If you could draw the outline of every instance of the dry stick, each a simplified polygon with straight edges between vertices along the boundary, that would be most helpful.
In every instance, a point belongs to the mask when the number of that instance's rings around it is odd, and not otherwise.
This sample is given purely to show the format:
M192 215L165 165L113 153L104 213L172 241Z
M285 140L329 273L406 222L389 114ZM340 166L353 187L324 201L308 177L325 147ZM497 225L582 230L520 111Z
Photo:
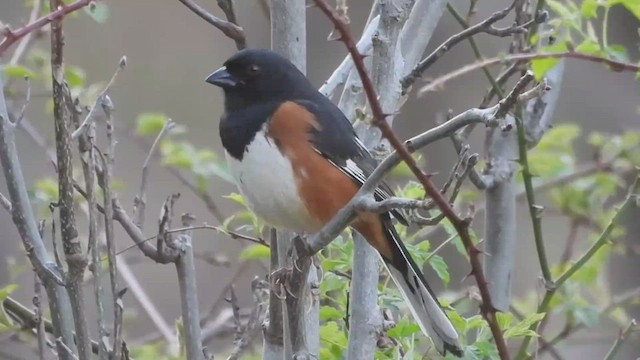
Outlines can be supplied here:
M599 237L591 246L584 255L581 256L572 266L559 276L555 282L551 282L552 286L547 288L545 295L542 301L538 306L537 313L546 313L544 318L540 321L544 321L548 316L549 306L557 290L592 258L598 250L608 242L611 233L617 225L624 213L633 206L638 207L637 200L640 195L640 176L637 175L633 184L630 188L627 196L622 204L611 219ZM527 354L527 349L532 339L532 336L526 336L518 352L516 359L524 359ZM537 325L532 325L529 329L535 332Z
M4 38L0 43L0 57L2 57L7 49L22 38L36 30L37 30L50 23L62 19L67 15L76 11L90 4L93 0L80 0L68 5L63 5L59 7L54 7L56 10L33 21L15 31L7 28L5 28L3 32Z
M65 96L65 86L63 56L63 49L64 43L61 17L51 22L51 64L53 95L53 108L56 150L58 169L58 185L59 197L57 206L60 222L60 230L64 254L69 268L69 275L66 287L69 293L74 319L78 355L81 360L89 359L91 355L91 346L85 308L85 300L83 282L84 274L88 261L81 244L76 225L73 194L73 176L71 128L71 122ZM64 4L62 0L50 0L50 9L56 9Z
M459 234L469 255L472 269L471 273L475 276L483 301L481 308L482 312L490 327L496 343L501 359L509 359L509 355L503 335L495 316L495 311L490 296L479 258L480 251L473 243L469 233L470 220L461 218L442 195L426 174L421 171L405 146L396 136L385 120L386 115L383 111L378 100L373 84L365 69L362 56L357 52L353 39L350 35L347 24L328 5L324 0L313 0L316 4L333 23L340 33L343 41L351 54L362 81L374 117L373 123L381 129L382 134L399 154L424 187L427 193L434 201L449 220Z
M627 72L636 72L640 71L640 65L622 62L594 55L586 54L575 52L551 52L553 53L513 54L507 55L500 57L491 58L464 66L440 77L431 82L419 90L419 95L442 88L448 81L484 67L498 64L502 64L511 61L528 61L538 59L559 59L566 58L575 59L608 65L611 71L618 72L626 71ZM419 64L412 72L412 76L419 78L422 72Z
M240 49L246 47L246 41L243 28L237 25L232 22L223 20L211 14L205 9L191 0L177 0L179 1L197 15L221 31L228 37L236 42L236 46Z

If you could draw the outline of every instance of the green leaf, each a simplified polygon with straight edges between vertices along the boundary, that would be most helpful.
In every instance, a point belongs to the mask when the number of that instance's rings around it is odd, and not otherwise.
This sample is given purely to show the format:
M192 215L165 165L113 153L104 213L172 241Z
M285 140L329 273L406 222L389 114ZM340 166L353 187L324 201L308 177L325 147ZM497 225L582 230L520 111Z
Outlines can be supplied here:
M136 134L140 136L154 135L154 136L158 134L164 126L168 118L165 114L159 113L141 113L136 119Z
M611 45L606 48L606 50L607 54L612 58L619 61L623 62L627 62L629 61L629 57L627 51L627 50L624 46L620 45Z
M546 59L535 59L531 61L531 68L534 74L537 81L540 81L548 71L556 65L559 59L548 58ZM539 50L542 53L547 53L562 52L567 50L566 42L558 42Z
M243 249L239 255L239 259L243 261L250 260L262 260L270 258L270 248L260 244L253 244Z
M505 329L509 327L513 319L513 314L509 313L505 313L499 312L496 315L497 321L501 329Z
M231 194L224 196L223 197L231 200L236 203L241 205L244 207L248 206L247 205L246 202L244 198L241 194L237 193L231 193Z
M588 39L586 39L575 48L576 52L592 55L602 55L602 51L600 46L596 41Z
M100 24L104 24L107 20L110 14L110 10L108 6L102 2L95 2L93 6L89 6L84 8L84 12L90 16L93 20Z
M535 313L516 324L512 327L506 330L504 333L505 338L518 338L528 336L538 336L535 332L529 329L529 328L543 319L546 313Z
M82 69L76 66L66 65L64 73L65 79L70 88L74 89L75 88L84 88L86 81L86 72Z
M596 18L597 16L597 10L599 6L599 1L597 0L584 0L581 5L581 9L580 9L583 16L587 19Z
M447 265L444 261L442 257L438 255L434 255L430 258L429 263L434 270L444 283L446 287L450 281L450 276Z
M401 320L403 321L398 322L395 326L388 330L387 334L391 337L398 339L403 339L408 337L419 332L420 332L420 327L416 324L405 319Z
M16 65L14 66L8 66L4 67L4 74L9 78L23 78L27 77L29 78L33 78L35 77L35 73L31 70L24 66Z
M627 8L627 10L633 14L636 18L640 20L640 3L636 0L626 0L623 5Z
M319 312L319 316L321 321L335 320L339 320L343 318L344 317L344 313L336 308L331 306L322 306Z

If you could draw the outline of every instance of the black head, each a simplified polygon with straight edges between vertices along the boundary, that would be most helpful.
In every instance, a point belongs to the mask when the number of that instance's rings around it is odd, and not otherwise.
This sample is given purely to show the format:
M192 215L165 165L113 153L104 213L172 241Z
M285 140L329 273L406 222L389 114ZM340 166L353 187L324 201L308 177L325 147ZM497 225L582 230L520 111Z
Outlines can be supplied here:
M305 76L288 60L272 51L264 49L246 49L235 54L226 61L223 66L207 77L206 82L220 87L224 90L227 109L243 107L262 102L301 99L311 96L317 91Z

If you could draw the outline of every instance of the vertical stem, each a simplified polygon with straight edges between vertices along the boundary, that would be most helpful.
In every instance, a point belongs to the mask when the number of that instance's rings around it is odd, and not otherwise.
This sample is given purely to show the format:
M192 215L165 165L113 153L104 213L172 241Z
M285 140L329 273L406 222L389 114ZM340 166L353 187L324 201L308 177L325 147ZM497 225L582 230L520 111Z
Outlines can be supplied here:
M197 296L198 292L194 257L192 244L191 231L188 231L180 236L180 240L178 244L181 248L180 254L176 260L176 266L181 298L182 312L186 342L186 346L187 360L201 360L203 357L201 337L200 320L198 298ZM191 222L187 221L183 221L183 226L192 226ZM187 214L182 216L184 217L191 216Z
M313 275L309 273L310 264L305 263L299 267L308 284L294 284L293 294L287 294L285 309L283 313L284 319L284 341L285 358L289 359L293 354L302 356L309 351L313 356L317 356L319 348L319 339L314 334L318 334L319 321L317 317L319 313L315 309L310 311L305 308L305 304L310 304L314 307L320 306L313 300L309 289L314 285L308 283L313 281ZM271 0L271 46L274 51L287 58L304 73L306 72L306 7L305 0ZM287 258L287 251L291 246L292 233L279 231L277 235L279 264L280 268L291 264ZM294 268L294 273L299 270Z
M283 334L283 304L278 297L275 291L270 291L269 300L268 320L264 335L264 340L262 360L282 360L284 355ZM277 234L276 229L270 229L270 269L277 269L279 262L279 252Z
M351 289L350 295L349 334L347 354L347 359L373 359L376 349L378 333L382 328L382 317L377 303L378 295L377 287L379 278L379 257L375 249L359 234L354 234L354 244Z
M75 326L78 355L80 360L90 359L91 353L91 345L85 311L85 301L83 287L83 278L87 263L87 259L83 251L77 232L74 209L74 198L71 144L71 123L65 98L65 89L63 55L64 38L62 28L62 20L58 19L51 22L51 60L55 134L58 171L58 178L59 198L58 202L61 234L64 254L69 267L69 275L67 286L71 303ZM50 0L50 9L56 9L64 5L62 0Z
M61 360L68 360L72 357L65 350L63 345L73 346L73 321L69 297L61 278L60 271L50 257L39 233L33 210L29 201L25 180L22 171L15 142L15 127L10 123L3 91L4 85L0 80L0 157L10 199L12 203L12 219L17 228L30 261L42 281L47 293L55 338L62 338L62 342L57 342L57 350Z

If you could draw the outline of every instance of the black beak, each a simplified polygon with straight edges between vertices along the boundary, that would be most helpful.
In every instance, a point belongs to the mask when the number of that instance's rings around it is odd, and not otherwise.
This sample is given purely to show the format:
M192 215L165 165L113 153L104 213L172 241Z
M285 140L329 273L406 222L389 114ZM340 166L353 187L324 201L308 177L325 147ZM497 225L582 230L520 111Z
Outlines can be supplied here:
M206 78L206 82L220 87L224 89L225 88L233 88L237 86L239 82L235 77L228 72L225 65L211 74Z

